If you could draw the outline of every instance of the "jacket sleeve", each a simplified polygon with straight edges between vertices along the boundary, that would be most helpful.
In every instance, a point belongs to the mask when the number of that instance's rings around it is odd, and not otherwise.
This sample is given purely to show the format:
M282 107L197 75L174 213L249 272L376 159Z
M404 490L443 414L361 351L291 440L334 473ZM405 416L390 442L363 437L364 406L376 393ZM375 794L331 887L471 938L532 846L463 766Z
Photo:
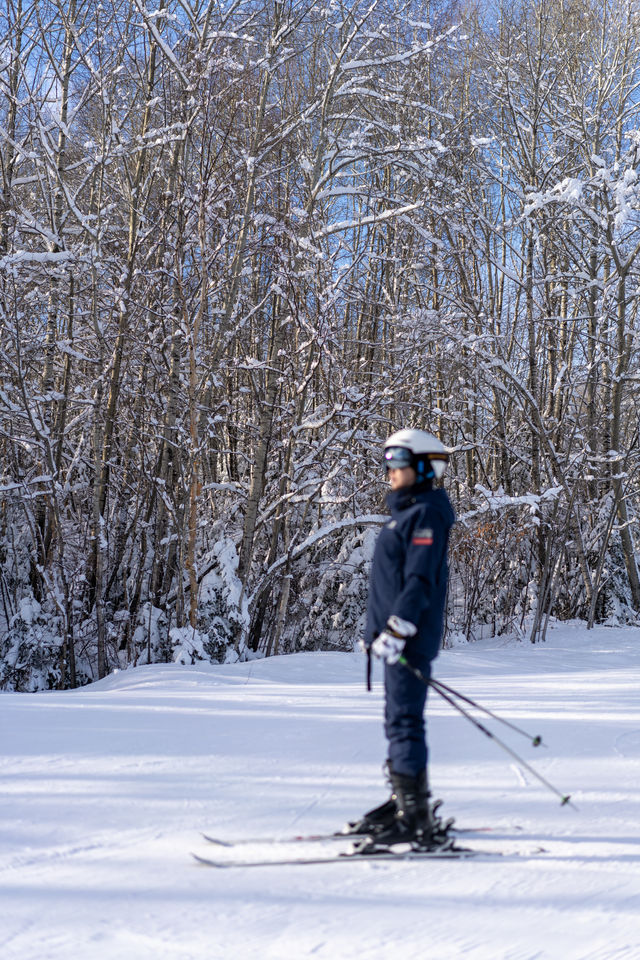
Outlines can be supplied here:
M430 597L437 582L442 561L443 548L447 540L442 519L437 511L425 510L420 513L416 522L408 532L404 568L404 582L403 587L393 604L393 614L418 626L420 619L429 605Z

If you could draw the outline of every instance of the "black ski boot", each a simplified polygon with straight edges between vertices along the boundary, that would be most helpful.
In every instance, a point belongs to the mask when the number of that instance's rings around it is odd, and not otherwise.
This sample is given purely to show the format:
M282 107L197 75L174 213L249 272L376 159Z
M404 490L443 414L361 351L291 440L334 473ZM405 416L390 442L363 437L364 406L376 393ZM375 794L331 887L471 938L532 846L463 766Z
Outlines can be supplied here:
M369 852L396 844L409 843L415 849L424 850L445 849L453 845L453 840L448 834L452 822L443 823L441 819L433 815L429 800L426 771L415 777L398 774L391 770L390 773L397 810L391 823L363 841L359 848L363 852Z
M373 836L383 830L388 828L394 821L397 810L396 800L393 794L387 801L375 808L365 813L359 820L349 821L344 827L342 831L346 835L352 834Z
M392 782L390 763L387 759L383 767L386 778L391 788L391 795L387 801L367 812L359 820L350 821L345 825L342 831L345 835L353 834L374 836L382 830L386 829L393 824L397 811L397 804Z

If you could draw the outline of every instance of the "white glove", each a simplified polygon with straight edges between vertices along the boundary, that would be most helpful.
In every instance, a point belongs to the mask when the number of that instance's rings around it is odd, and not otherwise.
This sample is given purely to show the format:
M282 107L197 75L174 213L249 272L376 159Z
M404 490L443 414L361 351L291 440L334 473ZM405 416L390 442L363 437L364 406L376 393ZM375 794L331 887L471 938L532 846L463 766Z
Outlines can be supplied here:
M406 640L416 634L417 630L416 625L393 615L388 619L385 630L373 641L371 649L375 656L385 661L390 665L395 664L400 658L406 645Z
M404 638L396 637L384 630L375 640L371 647L373 654L380 659L384 660L390 665L395 664L399 659L404 649L406 642Z

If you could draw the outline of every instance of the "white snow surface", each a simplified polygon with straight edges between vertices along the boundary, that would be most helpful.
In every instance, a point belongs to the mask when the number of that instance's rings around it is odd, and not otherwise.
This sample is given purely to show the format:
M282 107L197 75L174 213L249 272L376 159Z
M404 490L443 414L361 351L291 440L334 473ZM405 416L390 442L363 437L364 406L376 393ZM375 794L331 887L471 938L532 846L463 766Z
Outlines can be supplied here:
M335 864L215 870L197 865L190 854L286 857L291 847L258 845L220 851L201 840L201 830L226 838L328 831L386 798L380 672L370 695L365 691L363 658L353 653L309 653L223 666L156 665L131 669L77 691L1 695L0 957L4 960L297 960L543 960L634 960L640 953L640 630L556 625L543 645L492 639L443 651L434 675L545 740L539 749L487 720L487 724L562 792L570 792L576 809L564 805L445 703L430 693L428 716L433 791L460 825L494 827L493 831L464 839L475 847L521 854L492 860ZM317 854L325 848L317 844L302 849Z

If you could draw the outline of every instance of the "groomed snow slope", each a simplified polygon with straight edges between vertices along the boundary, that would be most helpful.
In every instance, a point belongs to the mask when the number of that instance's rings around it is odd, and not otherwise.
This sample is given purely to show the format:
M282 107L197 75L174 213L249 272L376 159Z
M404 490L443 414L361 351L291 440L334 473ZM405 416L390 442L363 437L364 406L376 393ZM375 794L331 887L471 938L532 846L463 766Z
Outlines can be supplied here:
M3 754L0 760L0 956L5 960L396 960L635 960L640 954L640 631L563 626L552 629L544 646L493 641L446 650L437 661L436 675L515 723L542 735L549 747L535 749L508 732L505 739L562 791L571 793L578 810L565 807L447 705L431 696L428 710L434 791L461 825L492 825L496 831L472 839L476 847L521 852L520 858L495 861L346 864L219 871L196 866L189 851L213 853L198 836L203 829L226 838L330 830L384 798L381 683L368 695L363 686L363 659L355 654L304 654L230 666L151 666L123 672L76 692L0 695ZM285 855L283 847L242 847L242 856Z

